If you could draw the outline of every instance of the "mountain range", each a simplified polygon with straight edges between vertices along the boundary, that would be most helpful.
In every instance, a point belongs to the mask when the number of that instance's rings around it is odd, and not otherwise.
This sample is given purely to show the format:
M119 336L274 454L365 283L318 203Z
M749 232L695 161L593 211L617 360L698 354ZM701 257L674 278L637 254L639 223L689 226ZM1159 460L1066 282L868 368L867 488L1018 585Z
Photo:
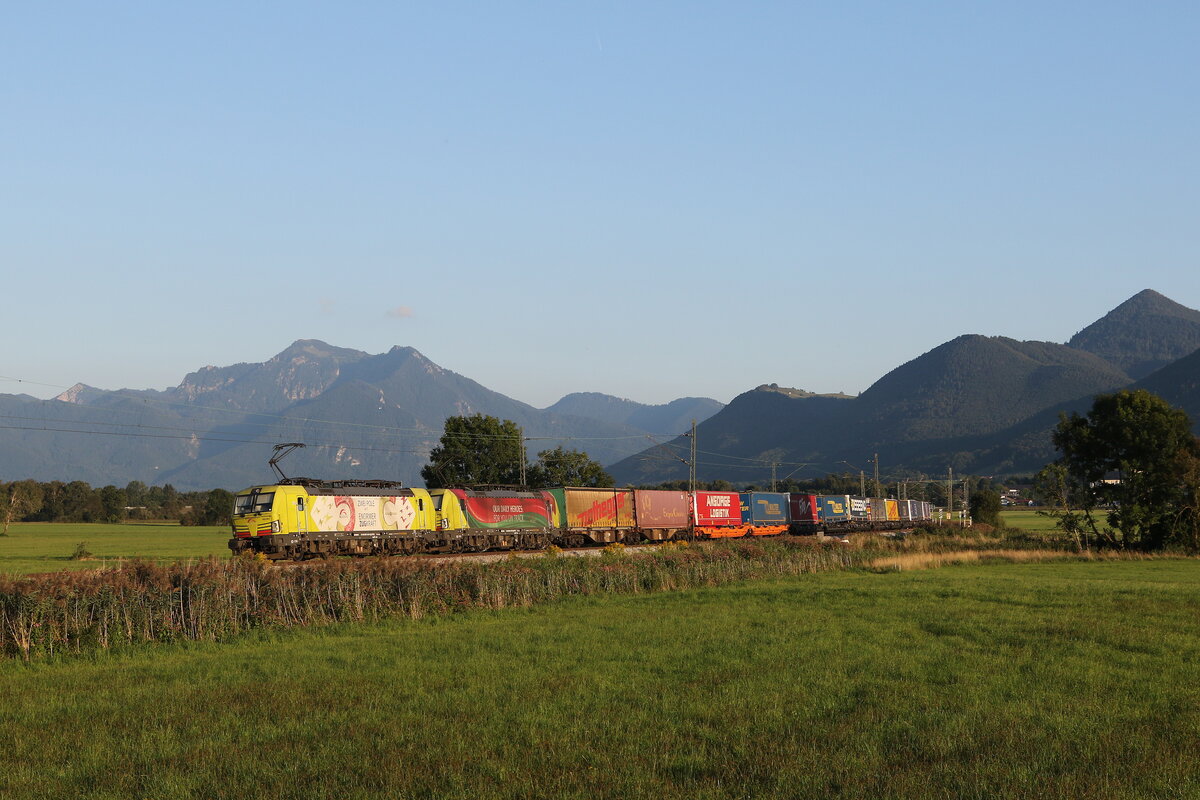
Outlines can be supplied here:
M539 409L507 397L435 364L413 348L397 347L377 356L312 340L300 340L266 362L204 368L187 375L179 385L166 391L140 390L103 391L79 384L48 401L21 395L0 395L0 455L0 475L7 479L82 480L95 485L123 485L134 479L150 484L170 483L178 489L237 488L272 480L268 463L274 443L303 442L307 445L280 464L289 475L349 479L385 478L419 485L419 474L449 415L481 413L515 421L529 439L530 456L559 444L585 450L608 464L643 449L647 443L686 430L692 418L705 419L723 406L707 398L683 398L658 407L600 395L569 395L549 409Z
M884 474L945 474L946 467L977 474L1008 474L1034 471L1053 457L1049 434L1062 411L1087 411L1095 394L1133 386L1156 392L1200 421L1200 314L1148 289L1131 298L1062 344L973 335L960 336L887 373L860 395L820 394L767 383L738 396L726 406L707 398L685 397L657 407L598 393L575 393L542 410L505 396L438 365L408 346L374 355L313 340L300 340L266 362L197 369L171 389L104 391L78 384L50 401L23 395L0 395L0 479L81 480L94 484L169 483L181 489L238 488L272 479L266 463L276 442L306 442L282 464L288 474L333 478L389 478L419 484L419 474L449 415L481 413L515 421L528 437L530 455L558 444L585 451L608 467L620 484L686 479L690 440L680 436L697 419L698 477L744 483L868 468L877 453Z
M1035 471L1055 457L1049 434L1062 412L1087 412L1095 395L1126 387L1149 389L1188 412L1195 423L1200 423L1200 314L1150 290L1140 292L1062 344L973 335L960 336L887 373L858 397L839 399L785 393L764 387L740 395L697 429L698 475L701 480L724 478L737 483L769 480L771 474L802 477L871 469L877 457L885 474L945 474L948 468L976 474L1010 474ZM655 483L686 478L689 440L679 438L609 466L619 483Z

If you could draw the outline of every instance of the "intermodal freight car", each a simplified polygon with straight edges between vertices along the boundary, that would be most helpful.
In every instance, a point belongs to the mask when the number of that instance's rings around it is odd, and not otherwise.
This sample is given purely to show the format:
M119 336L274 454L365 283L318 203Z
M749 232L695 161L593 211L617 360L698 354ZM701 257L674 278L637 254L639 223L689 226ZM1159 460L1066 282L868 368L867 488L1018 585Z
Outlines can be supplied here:
M552 545L571 546L694 538L723 538L890 529L930 520L929 503L888 499L757 492L675 491L562 487L536 491L403 488L399 483L380 481L320 481L308 479L286 479L277 484L252 487L235 495L231 547L234 553L255 552L273 559L301 559L335 555L396 555L423 552L479 552L489 550L540 550Z

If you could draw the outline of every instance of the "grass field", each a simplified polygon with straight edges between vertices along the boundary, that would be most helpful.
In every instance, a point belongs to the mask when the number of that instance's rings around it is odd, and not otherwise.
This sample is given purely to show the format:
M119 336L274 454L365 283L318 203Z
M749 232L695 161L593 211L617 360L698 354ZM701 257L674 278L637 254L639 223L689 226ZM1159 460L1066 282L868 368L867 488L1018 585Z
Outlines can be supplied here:
M81 569L94 569L121 559L145 558L164 562L217 555L227 557L230 553L227 543L231 535L227 527L202 527L167 524L16 523L10 526L8 537L0 537L0 574L11 575ZM89 560L73 560L72 555L82 541L94 557Z
M1001 512L1001 517L1005 524L1010 527L1032 532L1051 533L1059 533L1052 518L1041 515L1035 510L1027 508L1021 509L1006 509ZM1101 525L1107 520L1107 512L1099 512L1098 521Z
M1036 510L1026 508L1006 509L1001 512L1001 518L1006 526L1027 531L1053 533L1058 532L1053 519L1040 515Z
M800 797L879 798L1175 798L1200 796L1200 562L1189 560L965 566L902 573L830 573L671 594L579 598L527 610L475 611L446 617L259 635L224 644L165 645L54 662L0 662L0 795L6 798L249 797L673 798Z

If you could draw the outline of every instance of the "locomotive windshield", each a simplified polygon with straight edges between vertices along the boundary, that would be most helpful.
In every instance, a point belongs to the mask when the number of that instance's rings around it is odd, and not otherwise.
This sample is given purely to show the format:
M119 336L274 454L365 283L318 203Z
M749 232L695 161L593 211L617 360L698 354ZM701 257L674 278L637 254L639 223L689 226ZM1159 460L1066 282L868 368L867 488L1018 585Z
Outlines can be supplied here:
M252 493L237 496L235 500L234 515L269 512L272 508L274 492L250 492Z

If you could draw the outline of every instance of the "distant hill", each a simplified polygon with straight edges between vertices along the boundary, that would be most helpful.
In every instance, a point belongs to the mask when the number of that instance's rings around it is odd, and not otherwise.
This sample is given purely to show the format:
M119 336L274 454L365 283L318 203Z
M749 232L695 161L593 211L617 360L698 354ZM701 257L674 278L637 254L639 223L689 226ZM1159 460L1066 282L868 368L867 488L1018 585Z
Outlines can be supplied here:
M633 427L650 434L661 435L680 432L687 429L693 419L700 423L725 407L720 402L707 398L686 397L661 405L647 405L601 393L588 392L569 394L545 410L552 413L589 418Z
M891 469L940 474L948 467L984 474L1026 472L1039 468L1054 456L1049 434L1061 412L1086 411L1095 395L1132 385L1146 387L1189 412L1200 427L1200 314L1147 289L1062 344L973 335L960 336L891 371L856 398L822 403L804 393L772 396L768 386L739 396L698 429L699 478L749 482L769 480L771 461L781 465L775 474L817 475L866 467L876 452ZM635 454L609 468L619 482L649 483L686 478L689 441L682 439ZM1136 384L1126 365L1142 378Z
M1047 408L1006 429L987 435L948 440L935 440L913 443L911 447L891 450L894 458L917 469L936 471L952 465L956 470L969 470L977 474L1031 473L1057 457L1050 436L1062 413L1086 414L1091 408L1095 394L1089 393ZM1200 435L1200 349L1142 379L1123 388L1148 390L1186 412L1192 421L1194 434Z
M1134 384L1134 388L1143 388L1160 396L1171 404L1185 411L1192 420L1194 431L1200 436L1200 348L1190 354L1162 368Z
M769 477L769 462L820 461L824 467L829 453L836 450L854 401L845 397L803 394L793 395L767 387L761 387L736 397L724 409L697 427L699 458L698 478L702 480L726 479L738 484ZM654 484L666 481L686 479L689 471L690 441L687 437L678 437L625 459L608 467L618 484ZM801 474L817 471L828 473L831 469L805 470ZM794 469L788 466L780 476Z
M697 475L703 479L762 480L769 477L770 461L789 465L778 476L794 470L802 476L863 467L875 452L902 448L913 461L925 458L930 447L943 448L948 440L983 436L1003 430L1048 407L1086 395L1113 390L1130 382L1129 377L1095 355L1058 344L969 335L950 341L888 373L857 398L822 398L803 393L791 395L765 387L740 395L698 429L699 448L703 453ZM655 483L687 477L686 441L678 440L665 447L652 448L613 465L610 470L618 482Z
M288 475L334 478L388 478L420 485L419 471L440 436L447 415L481 413L515 421L530 439L530 454L559 445L582 450L606 464L644 447L646 431L631 424L539 409L507 397L437 365L412 348L398 347L377 356L312 340L300 340L266 362L204 368L188 374L178 386L165 391L129 390L106 392L79 384L50 402L23 396L0 396L0 413L26 423L0 428L0 479L83 480L96 485L123 485L134 479L154 484L171 483L179 489L236 488L272 479L267 464L273 443L298 440L309 444L282 463ZM701 413L712 401L691 399L664 406L635 408L634 420L665 413Z
M1049 406L1083 395L1108 391L1130 383L1130 377L1097 356L1058 344L965 334L888 373L860 396L854 420L870 445L986 433L1001 430Z
M1134 379L1139 379L1200 348L1200 312L1181 305L1148 288L1134 296L1072 337L1067 345L1100 356L1127 373Z

